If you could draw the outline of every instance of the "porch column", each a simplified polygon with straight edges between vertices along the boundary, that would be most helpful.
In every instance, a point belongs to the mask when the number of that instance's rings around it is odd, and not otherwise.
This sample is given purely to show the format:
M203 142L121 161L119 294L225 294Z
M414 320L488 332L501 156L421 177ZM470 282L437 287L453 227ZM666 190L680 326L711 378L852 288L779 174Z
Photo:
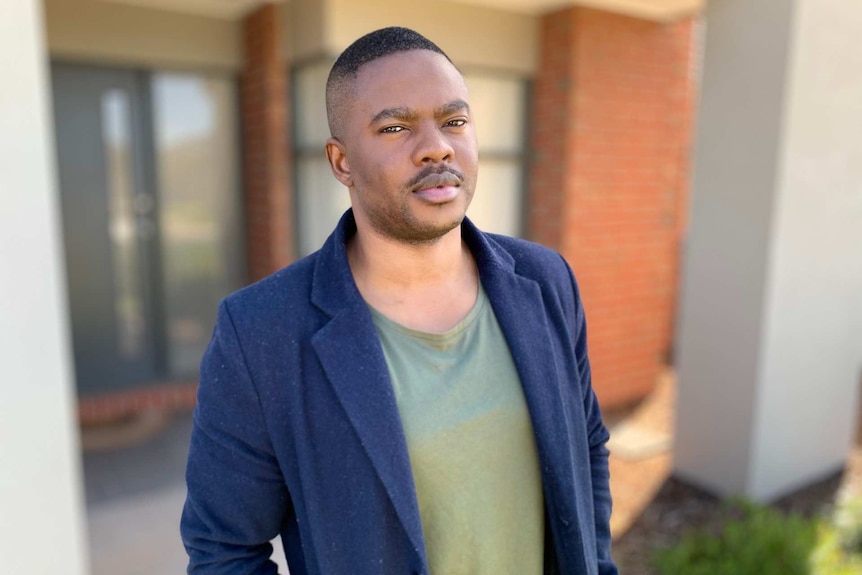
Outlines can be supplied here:
M6 0L0 4L0 68L3 72L0 91L0 511L0 573L65 573L83 575L87 570L83 498L77 430L74 418L71 354L61 239L59 197L55 179L54 148L41 3L37 0Z
M245 60L241 80L244 190L246 219L249 280L256 281L290 263L295 257L294 207L290 163L291 153L288 109L287 66L283 57L280 6L269 3L257 9L245 18L243 25Z
M774 499L841 468L853 440L862 362L862 149L858 140L862 130L862 43L862 13L856 0L724 0L708 2L703 85L697 135L692 214L682 293L675 468L677 475L722 494L741 494L760 501Z
M693 78L693 21L690 17L674 22L654 22L587 8L571 8L542 16L540 61L533 97L529 208L529 238L560 251L576 271L586 308L593 379L599 399L605 407L631 402L650 392L669 353L676 295L678 253L687 196Z

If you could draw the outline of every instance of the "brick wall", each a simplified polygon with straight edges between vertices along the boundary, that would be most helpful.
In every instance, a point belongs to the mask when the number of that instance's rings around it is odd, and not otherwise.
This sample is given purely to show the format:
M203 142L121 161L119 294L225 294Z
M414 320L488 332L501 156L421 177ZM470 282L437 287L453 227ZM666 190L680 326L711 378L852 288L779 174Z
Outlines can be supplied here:
M692 19L668 24L654 23L585 8L571 8L542 17L540 68L535 82L528 221L531 238L561 251L576 272L586 307L594 385L602 403L606 408L634 401L650 391L670 350L676 301L680 243L686 207L692 115Z
M295 257L294 234L293 197L291 186L287 69L281 46L282 38L278 8L275 4L266 4L245 18L244 27L245 64L241 77L241 112L247 260L250 280L255 281L290 263Z

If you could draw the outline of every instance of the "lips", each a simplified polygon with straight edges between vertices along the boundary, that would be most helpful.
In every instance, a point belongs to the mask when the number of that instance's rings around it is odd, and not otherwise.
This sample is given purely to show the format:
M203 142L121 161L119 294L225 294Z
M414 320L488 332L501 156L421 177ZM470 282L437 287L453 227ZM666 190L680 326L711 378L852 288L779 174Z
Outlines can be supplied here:
M460 188L457 186L442 186L440 187L436 187L426 188L416 191L415 195L430 204L443 204L451 201L458 197Z
M409 185L409 190L417 197L430 204L440 205L447 203L458 197L460 193L460 186L464 179L463 175L448 166L440 167L428 166L416 175Z
M460 186L461 180L454 174L447 172L442 173L433 173L423 177L413 189L414 192L421 192L437 188L456 187Z

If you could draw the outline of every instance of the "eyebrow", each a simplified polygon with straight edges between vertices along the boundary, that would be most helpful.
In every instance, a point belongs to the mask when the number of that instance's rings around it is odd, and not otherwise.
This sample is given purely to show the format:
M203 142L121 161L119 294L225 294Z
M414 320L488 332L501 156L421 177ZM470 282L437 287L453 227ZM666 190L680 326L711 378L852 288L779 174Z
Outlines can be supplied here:
M416 121L419 117L418 112L406 107L395 107L384 109L377 113L371 120L370 124L375 124L383 120L392 119L408 123ZM433 113L435 118L463 111L469 113L470 109L469 104L463 99L454 100L435 109Z

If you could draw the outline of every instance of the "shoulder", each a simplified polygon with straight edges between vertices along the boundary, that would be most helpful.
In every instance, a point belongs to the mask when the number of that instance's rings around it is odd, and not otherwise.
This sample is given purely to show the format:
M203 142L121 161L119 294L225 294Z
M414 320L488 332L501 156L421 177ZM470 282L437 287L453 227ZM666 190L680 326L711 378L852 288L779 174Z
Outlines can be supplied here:
M229 295L222 302L220 307L229 314L232 321L237 324L253 324L258 328L276 320L281 320L290 316L297 320L304 311L311 308L310 297L314 268L319 252L315 253L297 261L284 268Z
M570 284L572 274L567 262L559 253L552 249L530 241L503 235L490 233L484 233L485 238L492 249L511 258L516 274L542 282L562 282L566 284Z
M582 305L577 281L568 263L561 254L550 248L522 239L497 234L480 232L488 250L494 254L493 259L520 277L535 282L541 290L543 300L548 309L572 321L578 321L582 313Z

